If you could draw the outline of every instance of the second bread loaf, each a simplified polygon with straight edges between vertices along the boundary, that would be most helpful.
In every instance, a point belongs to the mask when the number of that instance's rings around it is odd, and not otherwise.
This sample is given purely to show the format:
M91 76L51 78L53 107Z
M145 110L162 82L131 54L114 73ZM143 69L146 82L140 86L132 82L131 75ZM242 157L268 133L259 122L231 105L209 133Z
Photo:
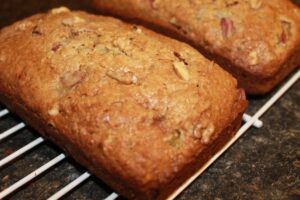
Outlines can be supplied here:
M263 94L269 92L293 70L300 65L300 9L289 0L180 0L93 0L95 7L107 13L144 23L150 24L163 29L169 34L175 33L188 41L198 47L201 52L217 62L236 77L239 81L240 85L244 87L249 94Z

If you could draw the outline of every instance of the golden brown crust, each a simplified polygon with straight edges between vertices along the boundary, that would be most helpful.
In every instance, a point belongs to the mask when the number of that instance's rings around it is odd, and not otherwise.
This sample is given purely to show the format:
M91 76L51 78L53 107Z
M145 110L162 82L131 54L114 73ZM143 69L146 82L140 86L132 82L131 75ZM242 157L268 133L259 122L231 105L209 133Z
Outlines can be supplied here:
M254 94L264 94L272 89L294 69L300 64L299 54L300 42L300 9L288 0L276 0L272 1L266 0L185 0L178 1L163 0L92 0L95 7L107 13L152 24L161 27L186 39L192 44L199 48L202 53L211 55L211 58L217 62L236 77L241 85L245 88L247 93Z
M150 199L164 195L171 191L191 173L193 173L194 168L183 173L198 158L212 156L209 152L217 146L217 141L226 142L238 127L243 112L247 104L242 90L238 89L236 80L217 65L207 60L194 49L183 43L161 36L142 27L126 24L113 18L90 15L83 12L70 12L66 9L61 8L53 10L46 14L39 14L16 23L0 31L0 100L17 113L46 137L52 140L81 163L115 189L122 194L133 199L140 199L144 196ZM178 182L174 181L177 177L181 177ZM161 190L169 186L170 190Z

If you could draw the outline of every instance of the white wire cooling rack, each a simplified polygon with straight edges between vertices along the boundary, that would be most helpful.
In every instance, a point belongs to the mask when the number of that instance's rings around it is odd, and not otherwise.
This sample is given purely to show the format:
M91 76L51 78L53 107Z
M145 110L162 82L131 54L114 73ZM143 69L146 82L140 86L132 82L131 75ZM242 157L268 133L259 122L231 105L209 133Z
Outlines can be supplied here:
M300 71L299 69L268 101L252 116L244 113L243 119L245 122L234 137L218 152L201 168L180 187L171 195L166 200L171 200L175 198L187 187L215 161L232 145L252 126L259 128L263 127L263 122L259 120L260 117L297 81L300 77ZM0 199L2 199L33 179L50 169L57 164L66 158L65 154L61 153L61 154L57 156L45 164L13 184L7 188L0 192ZM39 137L33 141L1 160L0 161L0 171L3 166L8 164L15 159L40 144L44 142L43 138ZM91 176L91 173L85 172L67 185L48 198L48 200L55 200L59 199ZM0 134L0 141L26 127L26 125L22 122L1 133ZM103 200L113 200L117 198L118 194L114 192L108 196ZM0 118L4 116L9 114L9 112L6 108L0 111Z

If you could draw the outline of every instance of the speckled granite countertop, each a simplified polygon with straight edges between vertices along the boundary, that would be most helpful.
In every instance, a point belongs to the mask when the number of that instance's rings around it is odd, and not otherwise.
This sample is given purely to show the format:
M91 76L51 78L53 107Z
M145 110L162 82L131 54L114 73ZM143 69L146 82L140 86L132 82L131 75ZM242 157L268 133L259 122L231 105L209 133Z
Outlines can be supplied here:
M300 200L300 80L261 118L265 125L260 129L252 128L202 175L176 199L181 200L211 199L216 200L246 199L263 200L277 199ZM51 170L30 183L10 196L9 199L45 199L73 180L85 170L80 167L70 157L56 166ZM3 0L0 5L0 28L17 20L35 13L45 11L50 8L65 5L74 9L81 9L95 12L88 5L88 0L50 0L46 1L34 0ZM53 158L61 152L58 148L49 143L45 143L32 150L9 165L0 169L0 191L18 180ZM89 200L102 199L113 192L98 179L93 177L64 197L64 199ZM37 138L38 134L30 129L24 129L13 136L0 143L0 159ZM270 98L272 94L262 98L250 98L250 104L248 113L253 114ZM21 121L15 116L10 115L0 120L0 132L1 132Z

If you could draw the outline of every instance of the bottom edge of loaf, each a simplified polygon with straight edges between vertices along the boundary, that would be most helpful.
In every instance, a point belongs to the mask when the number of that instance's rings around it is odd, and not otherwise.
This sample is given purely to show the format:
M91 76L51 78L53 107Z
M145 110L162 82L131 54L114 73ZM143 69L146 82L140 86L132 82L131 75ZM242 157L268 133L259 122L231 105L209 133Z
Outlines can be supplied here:
M166 199L170 195L190 177L194 174L215 154L234 136L240 126L242 118L242 113L239 113L235 119L227 128L223 130L215 140L203 150L194 162L183 168L178 174L178 176L167 184L159 188L148 191L142 191L129 185L123 180L110 173L102 167L97 165L90 159L86 158L82 152L59 134L56 129L46 122L40 120L39 114L29 110L28 108L15 99L3 94L0 94L0 100L10 111L19 115L25 122L29 124L43 136L53 142L61 148L68 154L69 154L79 163L88 169L93 174L100 178L104 183L113 188L116 192L129 199L158 200Z

